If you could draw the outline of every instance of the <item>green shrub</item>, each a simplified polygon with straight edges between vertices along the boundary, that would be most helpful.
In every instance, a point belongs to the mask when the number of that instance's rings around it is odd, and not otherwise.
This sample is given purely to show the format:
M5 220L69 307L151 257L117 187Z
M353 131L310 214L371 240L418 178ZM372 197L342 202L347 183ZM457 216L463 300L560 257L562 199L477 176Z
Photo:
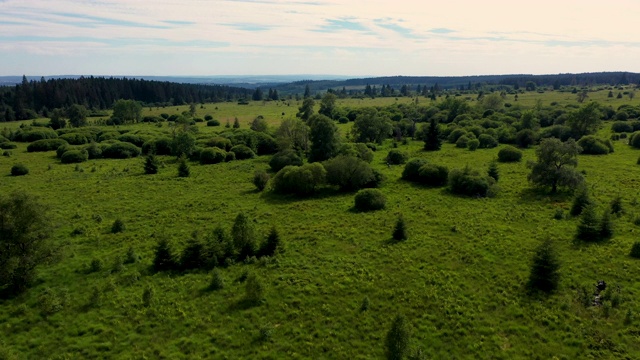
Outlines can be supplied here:
M61 158L61 162L64 164L76 163L80 163L88 160L88 152L84 150L69 150L64 153Z
M523 154L522 151L512 146L506 146L502 148L501 148L498 153L498 160L501 162L519 162L521 159Z
M244 145L236 145L229 150L235 154L236 159L241 160L254 158L256 156L255 154L248 146Z
M232 146L232 142L228 139L223 137L216 137L209 139L205 142L208 147L217 147L226 151L230 150Z
M107 131L100 133L100 134L97 139L98 142L101 142L111 140L115 140L119 135L120 137L120 133L116 131Z
M118 142L110 145L103 150L102 155L104 158L119 159L123 159L135 157L140 156L141 152L140 148L130 143L126 142Z
M380 190L376 189L364 189L359 191L355 196L354 200L355 204L355 209L359 211L373 211L383 209L386 205L386 198Z
M392 234L392 238L397 241L403 241L408 239L408 236L405 222L402 216L403 215L400 215L397 220Z
M290 193L302 196L314 193L320 185L324 184L326 180L326 169L319 163L312 163L299 166L287 166L282 169L271 179L273 192L284 194Z
M449 171L446 166L431 164L426 164L420 167L419 172L418 182L425 185L430 186L442 186L447 184Z
M136 146L136 147L140 147L144 144L146 139L143 137L137 135L126 133L121 135L116 138L119 141L126 143L130 143Z
M409 154L405 152L397 149L393 149L391 150L390 150L386 158L387 163L390 164L394 165L405 164L409 158Z
M570 127L561 125L554 125L549 127L548 127L541 130L539 137L542 139L554 137L559 139L564 142L565 141L572 137L572 131Z
M522 148L527 148L530 146L535 144L536 140L536 136L535 132L529 129L523 129L516 134L516 138L515 141L518 146Z
M84 148L88 155L88 159L97 159L102 158L102 147L97 144L98 143L92 142L91 144Z
M25 165L21 164L16 164L12 166L11 171L11 175L14 176L20 176L27 175L29 172L28 168Z
M189 177L190 175L190 169L185 156L181 156L178 161L178 177Z
M637 131L632 134L629 139L629 145L633 146L632 147L640 149L640 131Z
M213 127L220 126L220 121L218 120L212 119L207 121L207 126L209 127Z
M468 146L469 141L473 139L475 140L472 135L467 134L460 137L458 139L455 144L457 148L467 148Z
M236 157L234 152L230 151L228 153L227 151L225 158L225 162L228 162L236 160Z
M573 216L577 216L581 214L584 209L588 206L594 204L589 195L587 187L583 185L578 188L574 196L572 206L569 213Z
M12 156L12 152L7 150L2 152L2 156L6 157L10 157Z
M256 170L254 174L253 181L253 183L259 191L263 191L266 187L270 178L269 174L266 171L262 170Z
M54 130L50 129L45 129L41 128L35 129L25 128L27 129L20 129L14 134L13 141L22 142L33 142L38 140L47 139L53 139L58 138L58 134Z
M403 360L409 351L410 333L404 316L398 315L393 322L391 327L386 336L385 345L385 352L387 360Z
M578 145L583 149L582 154L601 155L605 155L613 151L613 146L610 140L603 140L596 137L592 135L588 135L583 137L578 141Z
M41 139L43 140L38 140L28 145L27 150L29 152L40 152L53 151L57 149L61 146L67 144L67 141L60 139Z
M220 290L220 289L224 288L224 280L221 273L218 269L214 269L212 272L211 279L208 289L212 291Z
M245 295L243 301L248 305L253 306L261 304L264 300L265 289L263 284L259 278L254 274L252 273L247 276L245 283Z
M498 146L498 142L493 136L486 134L481 134L478 138L480 148L494 148Z
M294 151L290 149L287 149L275 154L269 162L269 166L270 166L272 170L276 172L279 171L286 166L302 166L303 162L302 158Z
M227 153L223 150L215 147L213 148L207 148L203 149L200 153L200 164L215 164L219 163L224 162Z
M451 132L447 138L448 141L453 144L456 144L460 137L465 136L467 133L467 131L458 127Z
M168 239L162 236L159 240L154 250L154 257L152 265L152 270L157 272L162 271L168 271L173 270L177 268L177 264L175 258L171 245Z
M489 196L495 181L491 178L487 176L481 176L478 171L471 170L468 166L463 169L455 169L450 172L448 180L449 185L449 189L452 193L462 195L478 197L484 197Z
M275 154L278 150L278 145L276 141L272 136L262 132L256 132L254 136L256 142L255 147L256 151L255 152L259 155L268 155Z
M560 275L559 271L560 265L557 254L552 242L550 240L546 240L537 248L533 258L528 284L529 290L539 291L547 293L550 293L556 290L559 285Z
M408 161L404 167L402 175L402 179L410 181L420 181L420 169L423 165L427 164L427 160L420 158L415 158Z
M73 133L67 133L60 136L59 138L64 140L70 144L73 145L82 145L90 143L93 139L91 135L89 134L79 133L75 132Z
M633 126L629 122L623 121L617 121L612 124L611 128L614 133L629 133L633 132Z
M595 210L595 205L592 204L583 208L583 209L577 229L576 238L583 241L589 242L593 242L597 241L601 239L600 234L600 222L597 218Z
M205 249L202 243L198 239L192 238L187 243L181 254L179 262L179 266L181 270L189 270L196 269L204 267L206 262L205 257Z
M467 146L470 151L474 151L479 147L480 143L478 139L472 139L467 142Z
M12 149L16 149L17 147L17 145L9 142L1 142L0 145L0 149L10 150Z
M329 184L338 186L342 191L348 191L360 189L364 187L373 180L374 174L369 164L361 159L351 156L340 155L324 162L323 165L326 171L326 180Z
M111 229L111 233L115 234L118 233L123 232L125 229L125 225L124 223L120 218L116 219L112 225Z

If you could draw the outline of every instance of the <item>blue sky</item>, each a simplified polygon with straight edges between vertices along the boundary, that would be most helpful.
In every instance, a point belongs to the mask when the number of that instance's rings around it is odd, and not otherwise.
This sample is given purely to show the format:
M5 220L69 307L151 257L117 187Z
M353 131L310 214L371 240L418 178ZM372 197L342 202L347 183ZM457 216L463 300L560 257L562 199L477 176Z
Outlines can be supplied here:
M608 71L640 71L640 41L637 36L636 23L640 16L640 3L635 0L619 0L613 4L591 1L555 1L541 0L534 2L486 0L417 1L257 0L0 0L0 75L52 75L73 74L96 75L239 75L324 74L360 76L407 75L466 75L523 73L532 74Z

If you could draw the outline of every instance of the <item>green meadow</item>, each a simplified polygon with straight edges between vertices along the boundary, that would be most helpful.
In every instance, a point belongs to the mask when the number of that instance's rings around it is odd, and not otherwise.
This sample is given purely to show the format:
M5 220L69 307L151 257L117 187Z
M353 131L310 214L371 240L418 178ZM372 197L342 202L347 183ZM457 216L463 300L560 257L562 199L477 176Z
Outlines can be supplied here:
M640 239L640 167L637 163L640 151L627 145L628 139L613 140L614 152L607 155L580 155L577 169L583 173L599 214L619 195L625 212L613 217L614 235L610 240L589 244L574 242L578 218L567 215L574 197L567 191L554 194L534 188L527 180L527 161L536 159L535 146L524 150L522 162L500 163L497 196L477 199L452 194L443 187L426 187L400 179L404 165L387 165L386 154L395 148L453 170L467 166L484 173L502 147L472 151L444 142L441 151L426 152L420 139L396 142L389 138L376 148L371 166L386 176L380 189L388 200L383 211L354 212L354 193L324 189L309 197L276 194L268 189L259 192L252 182L255 170L268 170L270 156L205 165L190 160L190 177L177 177L177 158L159 155L159 173L147 176L143 171L144 157L89 160L79 164L62 164L54 152L27 152L27 143L18 143L10 156L0 156L0 195L20 190L35 196L46 206L53 225L52 242L59 251L54 262L40 266L36 283L21 296L0 301L0 359L77 359L81 358L164 359L373 359L385 357L385 338L396 315L404 315L409 326L411 351L432 359L574 359L578 358L633 359L640 358L640 260L628 256L633 244ZM276 226L284 247L277 256L217 268L224 281L224 288L210 292L211 271L157 272L150 270L158 240L168 238L177 255L192 238L205 239L218 225L229 231L239 213L247 214L262 241ZM254 118L262 114L273 131L282 120L294 117L303 101L287 100L272 102L198 104L197 118L209 114L222 123L218 128L199 121L197 139L226 130L224 124L238 118L241 129L247 129ZM548 296L532 295L526 289L534 250L546 239L552 239L560 262L560 283L558 291ZM579 105L571 92L548 92L508 95L505 101L515 107ZM416 103L414 98L338 99L338 107L356 108ZM255 274L264 286L264 301L256 306L244 306L246 274ZM613 300L601 306L583 305L583 288L591 293L597 280L605 280ZM166 122L111 126L115 130L169 135L171 130ZM590 92L588 100L599 101L603 106L640 105L638 98L607 98L608 90ZM397 216L405 218L409 240L399 242L390 241ZM189 107L144 108L143 115L180 114ZM117 266L130 247L141 257L138 262ZM10 168L18 162L30 168L27 176L10 176ZM597 136L610 139L612 121L604 121ZM110 229L117 218L123 220L125 230L114 234ZM336 124L342 137L349 135L352 123ZM16 131L22 122L2 123L0 127ZM430 106L431 100L420 97L418 106ZM53 300L59 304L55 311L47 311ZM564 219L553 218L561 210Z

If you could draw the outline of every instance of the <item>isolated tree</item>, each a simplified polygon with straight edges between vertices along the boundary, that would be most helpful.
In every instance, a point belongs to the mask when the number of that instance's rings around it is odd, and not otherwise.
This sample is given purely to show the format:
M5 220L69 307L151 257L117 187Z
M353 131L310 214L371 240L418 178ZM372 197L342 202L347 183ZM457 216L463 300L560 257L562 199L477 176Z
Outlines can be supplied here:
M299 109L298 113L295 115L305 121L309 120L309 119L313 114L314 113L315 101L310 98L306 97L303 101L302 105Z
M487 172L487 175L492 178L497 182L498 182L499 178L499 171L498 166L496 161L493 161L489 163L489 164Z
M50 260L53 254L53 249L50 243L51 228L48 213L48 207L41 203L35 198L23 192L15 192L8 195L3 195L0 199L0 295L14 296L25 291L35 278L37 267Z
M189 177L190 175L190 169L187 162L186 158L184 155L179 158L178 163L178 176L181 177Z
M122 123L133 122L137 122L141 120L142 116L142 106L137 101L133 100L127 100L121 99L116 101L113 107L113 111L112 118L119 119Z
M245 293L244 300L247 305L254 306L258 305L263 302L264 298L265 290L264 286L261 280L253 273L252 273L247 276L245 283Z
M69 124L73 127L79 127L87 125L87 120L88 112L84 106L76 104L70 106L67 110L67 116L69 120Z
M338 129L332 120L325 116L317 114L310 118L308 122L310 126L310 136L311 144L308 156L309 162L324 161L334 156L338 153L339 147Z
M271 229L267 238L265 242L262 246L260 250L260 256L274 256L281 247L281 242L279 234L277 230L274 225Z
M551 192L555 193L558 187L569 187L574 188L583 182L583 176L574 169L578 163L577 156L582 150L572 138L563 143L558 138L550 138L542 140L539 146L536 150L537 162L532 162L527 165L531 168L531 172L528 176L529 181L538 186L551 187Z
M251 130L259 132L267 132L268 130L268 126L267 122L262 115L258 115L252 122L250 126Z
M393 239L397 241L403 241L408 239L408 236L406 226L404 219L402 215L399 215L395 225L394 228L392 235Z
M560 276L559 270L560 264L555 249L551 240L547 239L537 248L533 258L528 285L530 290L539 291L547 293L550 293L556 290L559 284Z
M424 149L428 151L435 151L440 150L441 144L440 133L437 121L435 118L431 118L428 128L426 132L424 140L425 144L424 145Z
M590 102L590 103L570 113L567 124L571 129L573 135L577 138L587 135L596 133L601 123L601 114L599 104L596 102Z
M231 235L236 252L238 255L239 260L243 260L247 257L256 255L257 251L256 237L254 228L248 217L243 213L239 213L235 220L231 231Z
M151 153L146 156L145 160L144 167L145 174L157 174L159 165L159 163L155 154Z
M398 315L394 320L390 329L387 334L385 344L385 352L388 360L403 360L409 349L409 340L410 336L408 327L404 316Z
M577 101L580 103L582 103L589 97L587 92L585 89L577 94Z
M310 128L305 122L299 119L294 118L283 120L276 132L276 140L278 144L278 148L282 151L283 150L291 149L297 152L306 153L309 148L309 138Z
M236 116L234 120L233 127L235 129L240 128L240 125L239 120Z
M323 97L320 104L320 108L318 113L326 116L333 119L336 109L336 99L337 99L336 95L328 91Z
M263 93L260 87L259 87L257 88L256 88L252 96L252 100L255 101L262 101L263 99Z
M605 209L604 211L601 219L599 228L600 232L600 238L603 240L610 239L613 235L614 230L613 227L613 223L611 218L611 214L609 210L610 209Z
M66 112L61 109L55 108L51 113L50 121L49 125L52 129L56 130L58 129L65 128L67 124L66 120L67 116ZM9 121L11 120L6 120Z
M570 212L571 216L577 216L581 214L584 208L588 206L594 204L589 195L587 186L581 185L577 190L575 194Z
M503 106L504 100L497 91L492 93L487 95L483 97L480 103L483 109L488 110L488 109L496 111L501 109Z
M311 93L310 88L308 84L306 84L304 93L303 97L306 99L310 97L311 95Z
M591 204L583 209L577 228L576 238L583 241L589 242L593 242L597 241L601 239L601 223L597 217L596 213L595 204Z
M162 237L158 242L154 251L154 257L152 267L154 271L165 271L172 270L176 268L176 262L171 245L167 237Z
M196 140L194 136L190 132L186 131L179 131L172 140L171 147L172 155L177 156L175 157L189 156L191 155L196 145Z

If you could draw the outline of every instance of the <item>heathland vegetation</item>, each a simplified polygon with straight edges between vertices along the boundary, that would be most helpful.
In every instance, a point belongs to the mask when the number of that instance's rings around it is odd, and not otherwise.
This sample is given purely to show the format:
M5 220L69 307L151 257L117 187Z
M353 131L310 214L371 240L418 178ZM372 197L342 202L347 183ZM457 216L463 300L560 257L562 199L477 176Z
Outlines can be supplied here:
M227 95L148 101L125 96L100 100L106 106L83 103L21 107L33 119L16 121L15 100L24 85L37 90L44 84L21 84L6 92L14 103L6 108L0 136L0 275L0 358L376 358L403 359L444 358L636 358L640 356L638 311L640 288L634 276L640 269L640 204L637 191L640 171L640 104L634 96L636 85L562 86L524 83L474 86L443 90L434 85L398 89L385 86L386 97L375 96L372 87L291 94L275 90L225 89ZM91 89L95 84L82 79L67 86Z

